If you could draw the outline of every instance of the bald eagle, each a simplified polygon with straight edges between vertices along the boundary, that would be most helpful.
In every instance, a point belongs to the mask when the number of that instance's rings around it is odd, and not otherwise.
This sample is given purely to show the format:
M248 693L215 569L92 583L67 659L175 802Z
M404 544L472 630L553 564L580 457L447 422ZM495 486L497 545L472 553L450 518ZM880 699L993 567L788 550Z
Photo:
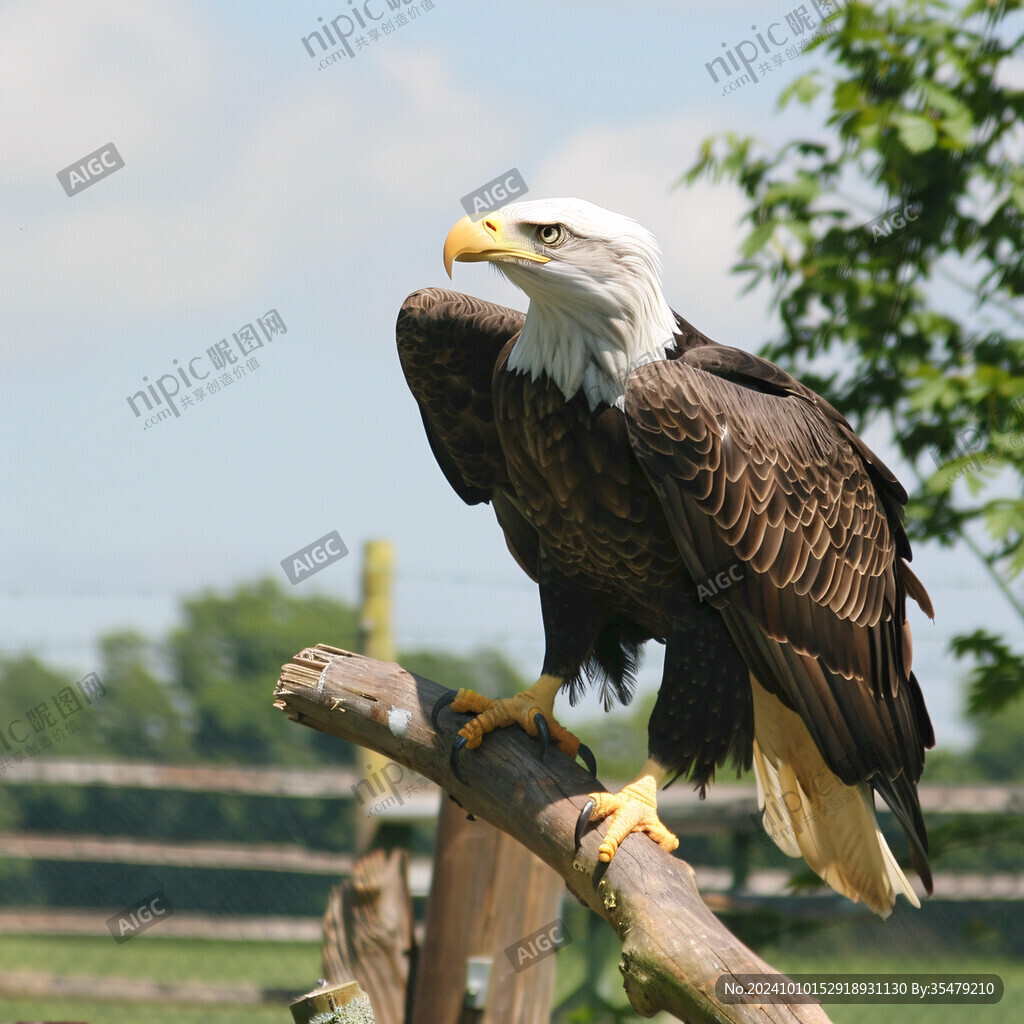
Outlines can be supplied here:
M877 826L874 792L888 804L908 837L911 860L929 894L932 886L917 785L934 734L912 665L907 595L933 618L929 595L907 565L912 552L901 522L907 492L830 404L771 362L713 341L671 310L662 292L660 254L652 235L634 221L575 198L519 202L454 225L444 244L443 263L488 261L530 298L526 315L442 288L417 291L404 302L396 325L400 359L434 454L450 485L467 504L491 503L514 559L538 585L547 647L536 685L511 699L491 701L469 690L448 693L435 707L474 715L460 729L451 756L457 774L461 749L474 749L488 731L515 724L593 765L592 754L554 718L554 697L563 688L574 702L589 681L599 683L606 708L631 698L639 650L651 638L666 644L663 679L649 726L649 757L634 780L619 793L591 793L577 826L577 846L589 822L610 819L598 856L607 863L630 832L643 831L668 851L679 843L657 816L657 789L683 774L703 793L719 766L753 767L764 826L780 850L805 861L833 889L887 917L901 892L916 907L918 898Z

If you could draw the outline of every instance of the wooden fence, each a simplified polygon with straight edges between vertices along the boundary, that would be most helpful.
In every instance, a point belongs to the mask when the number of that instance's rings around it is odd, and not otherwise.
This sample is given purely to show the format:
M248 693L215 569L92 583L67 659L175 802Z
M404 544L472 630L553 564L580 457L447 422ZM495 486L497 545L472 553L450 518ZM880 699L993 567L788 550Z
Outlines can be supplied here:
M190 870L236 870L320 875L333 881L351 875L357 855L282 843L146 839L124 836L0 831L0 859L173 867ZM753 785L717 784L702 801L684 784L661 793L658 806L664 821L682 836L729 835L732 854L729 864L694 865L698 887L711 909L726 910L765 906L800 914L857 913L857 909L826 892L793 893L790 872L784 869L748 869L747 856L753 838L761 831ZM341 807L365 793L365 777L348 769L299 770L35 760L8 767L0 782L10 786L84 786L337 801ZM288 993L251 985L168 985L143 980L78 977L69 979L0 969L0 998L37 998L43 993L73 998L248 1005L285 1003ZM177 911L159 927L163 938L201 938L225 941L318 942L322 936L321 917L241 916ZM1018 815L1024 812L1024 786L922 786L920 793L923 810L931 821L952 815ZM0 934L108 936L106 919L120 908L8 908L0 908ZM934 901L1024 900L1024 874L960 874L938 872ZM418 778L400 802L381 798L380 821L426 824L436 820L443 796L436 786ZM415 898L430 893L434 863L427 856L408 860L408 887ZM883 822L889 811L880 805Z
M312 849L295 844L214 842L0 831L0 858L55 861L135 864L196 869L233 869L303 873L336 877L350 873L354 854ZM348 769L301 770L33 760L9 768L1 778L6 785L91 786L317 799L353 800L363 777ZM753 785L717 784L702 801L685 785L675 785L659 795L659 810L665 823L682 836L728 834L737 839L730 865L694 865L701 891L711 895L735 894L740 881L743 895L761 900L813 899L789 893L790 873L779 869L746 870L743 852L752 836L761 831ZM944 787L924 785L919 789L924 815L1024 814L1024 787L995 785ZM1024 900L1024 876L1015 874L959 874L938 872L934 900ZM379 811L382 822L428 822L436 819L442 795L436 786L421 779L415 791ZM56 910L49 912L0 913L0 930L25 931L29 923L50 933L54 928L46 921L68 920L71 933L82 933L82 913ZM428 857L410 860L410 887L415 896L424 896L430 889L431 865ZM198 934L207 934L215 918L201 914L178 914L176 927L187 929L190 917ZM105 934L104 920L116 907L91 914L95 934ZM297 937L308 937L311 919L294 919L307 925L290 930ZM880 803L879 812L883 822L890 812Z

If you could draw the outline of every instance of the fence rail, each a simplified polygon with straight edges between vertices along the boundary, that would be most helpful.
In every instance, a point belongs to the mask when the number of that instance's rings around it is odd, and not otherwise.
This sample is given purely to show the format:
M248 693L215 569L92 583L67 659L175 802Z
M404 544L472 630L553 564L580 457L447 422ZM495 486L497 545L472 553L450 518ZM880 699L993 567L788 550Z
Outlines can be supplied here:
M0 832L0 859L162 865L193 869L225 869L312 874L336 877L350 872L354 859L352 854L312 849L293 844L173 841L79 834ZM0 779L6 785L91 786L297 798L356 800L361 776L347 767L307 770L51 760L31 760L9 767ZM659 795L659 811L667 825L683 835L732 833L737 836L760 831L754 785L718 784L700 801L687 785L677 785ZM727 909L753 901L785 901L787 907L835 909L835 901L819 893L794 893L789 887L792 876L784 869L754 869L748 873L732 866L694 866L700 888L714 908ZM988 785L954 786L924 785L920 789L921 806L927 815L1024 814L1024 786ZM0 910L0 934L28 932L102 934L109 911L17 910ZM1024 900L1024 874L983 874L937 873L935 900ZM163 935L182 928L187 934L210 935L219 928L231 934L286 934L305 940L317 926L311 921L281 930L269 919L232 919L216 926L214 917L177 914L174 928L164 927ZM387 807L366 809L386 822L436 820L442 794L436 786L421 779L414 793L395 800L386 791L378 797ZM410 889L417 897L430 892L431 860L410 859ZM889 812L879 801L879 812Z
M103 786L216 793L294 797L353 799L362 775L348 768L305 770L53 760L33 760L9 767L0 780L11 785L37 784L83 786ZM659 812L679 823L694 822L703 830L722 824L723 817L729 819L721 830L732 831L735 825L756 811L756 789L754 785L721 783L709 788L705 800L699 800L688 786L678 783L659 794ZM1024 814L1024 786L998 785L923 785L918 788L924 813L988 814ZM387 808L387 817L427 818L436 815L439 796L438 787L424 781L423 792L404 798L404 804ZM879 801L879 812L888 813L888 809ZM621 784L614 782L605 783L610 789Z

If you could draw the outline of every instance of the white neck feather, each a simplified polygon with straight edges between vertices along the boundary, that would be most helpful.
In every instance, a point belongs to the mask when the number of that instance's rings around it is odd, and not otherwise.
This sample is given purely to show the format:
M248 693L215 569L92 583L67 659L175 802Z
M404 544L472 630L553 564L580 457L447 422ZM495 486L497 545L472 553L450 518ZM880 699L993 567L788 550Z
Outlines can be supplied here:
M676 320L656 281L629 281L633 287L616 295L614 288L599 294L590 287L577 299L562 289L541 290L536 279L528 281L530 304L524 325L507 363L510 370L529 374L534 381L543 374L552 379L568 401L582 388L592 409L602 402L621 407L627 375L636 367L655 359L662 359L676 329ZM507 275L514 279L515 270Z

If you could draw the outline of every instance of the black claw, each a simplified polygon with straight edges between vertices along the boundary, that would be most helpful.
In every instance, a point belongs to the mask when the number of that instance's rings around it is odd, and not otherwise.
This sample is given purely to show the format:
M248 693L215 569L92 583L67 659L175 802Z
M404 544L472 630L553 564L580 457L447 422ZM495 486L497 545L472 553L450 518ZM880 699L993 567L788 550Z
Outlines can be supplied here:
M465 785L466 782L459 768L458 761L458 755L462 749L466 746L467 742L466 738L462 736L458 736L451 749L450 756L450 765L453 773L458 781Z
M592 751L587 745L580 743L578 750L578 755L584 762L592 776L597 777L597 769L596 760Z
M436 702L431 713L431 722L436 731L438 727L438 716L443 708L450 705L457 698L458 690L447 690Z
M548 725L544 716L541 712L537 712L534 716L533 720L542 744L541 759L543 760L546 756L550 740L550 733Z
M592 798L588 798L577 820L575 828L575 849L579 849L581 845L582 837L584 831L590 819L590 815L596 806L596 801Z

